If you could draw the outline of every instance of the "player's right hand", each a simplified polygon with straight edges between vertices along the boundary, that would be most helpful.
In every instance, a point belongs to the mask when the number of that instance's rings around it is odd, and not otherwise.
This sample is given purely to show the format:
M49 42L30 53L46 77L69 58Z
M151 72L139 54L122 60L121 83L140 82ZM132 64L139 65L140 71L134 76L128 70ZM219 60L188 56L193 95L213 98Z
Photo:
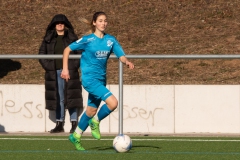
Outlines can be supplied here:
M134 64L132 62L128 61L126 61L126 65L131 69L134 69Z

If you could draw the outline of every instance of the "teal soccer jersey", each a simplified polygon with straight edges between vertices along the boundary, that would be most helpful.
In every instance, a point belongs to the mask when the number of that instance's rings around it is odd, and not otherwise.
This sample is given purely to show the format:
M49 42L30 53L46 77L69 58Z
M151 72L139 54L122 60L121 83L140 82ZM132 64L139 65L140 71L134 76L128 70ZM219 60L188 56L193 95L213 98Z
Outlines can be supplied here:
M82 38L71 44L69 46L71 50L83 50L83 52L81 58L81 71L83 84L85 80L96 79L102 81L106 81L106 75L107 61L109 57L112 52L118 57L125 56L125 54L121 46L118 42L115 37L108 34L105 34L103 38L100 38L96 36L96 35L92 33L93 34L86 35L82 37Z

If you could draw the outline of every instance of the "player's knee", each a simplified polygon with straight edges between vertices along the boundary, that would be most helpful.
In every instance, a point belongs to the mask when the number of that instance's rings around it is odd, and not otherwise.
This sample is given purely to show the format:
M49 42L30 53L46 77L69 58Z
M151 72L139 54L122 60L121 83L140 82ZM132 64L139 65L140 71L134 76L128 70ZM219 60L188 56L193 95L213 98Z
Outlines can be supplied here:
M115 110L117 108L118 104L117 98L116 100L115 98L112 102L111 106L111 110Z
M112 109L112 111L116 109L118 105L118 102L116 98L112 95L113 96L109 97L106 101L107 105L108 106L111 111Z
M97 109L92 107L87 107L86 112L87 116L92 117L97 113Z
M118 101L116 100L115 107L116 109L118 105Z

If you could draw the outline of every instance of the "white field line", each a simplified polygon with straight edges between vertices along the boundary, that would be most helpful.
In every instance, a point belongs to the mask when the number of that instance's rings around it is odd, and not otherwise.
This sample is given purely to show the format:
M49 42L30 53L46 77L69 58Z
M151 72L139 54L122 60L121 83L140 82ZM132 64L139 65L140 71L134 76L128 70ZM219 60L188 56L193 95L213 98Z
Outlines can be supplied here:
M180 141L187 142L185 141L194 142L240 142L240 139L138 139L132 138L132 141ZM62 141L60 140L64 141L69 139L65 138L67 139L59 138L0 138L0 140L43 140L47 141L45 140L52 141ZM101 139L103 141L111 141L114 139L103 139L105 138ZM94 139L83 138L82 140L87 140L91 141L92 140L96 140Z

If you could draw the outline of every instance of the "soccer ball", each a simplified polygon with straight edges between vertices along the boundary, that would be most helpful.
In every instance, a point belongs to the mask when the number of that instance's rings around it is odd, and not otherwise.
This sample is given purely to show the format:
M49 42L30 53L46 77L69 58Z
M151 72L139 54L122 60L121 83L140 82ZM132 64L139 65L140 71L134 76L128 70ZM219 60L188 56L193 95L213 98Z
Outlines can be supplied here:
M125 152L129 151L132 147L132 141L130 137L126 135L122 134L123 135L119 135L114 138L113 143L113 148L118 152Z

